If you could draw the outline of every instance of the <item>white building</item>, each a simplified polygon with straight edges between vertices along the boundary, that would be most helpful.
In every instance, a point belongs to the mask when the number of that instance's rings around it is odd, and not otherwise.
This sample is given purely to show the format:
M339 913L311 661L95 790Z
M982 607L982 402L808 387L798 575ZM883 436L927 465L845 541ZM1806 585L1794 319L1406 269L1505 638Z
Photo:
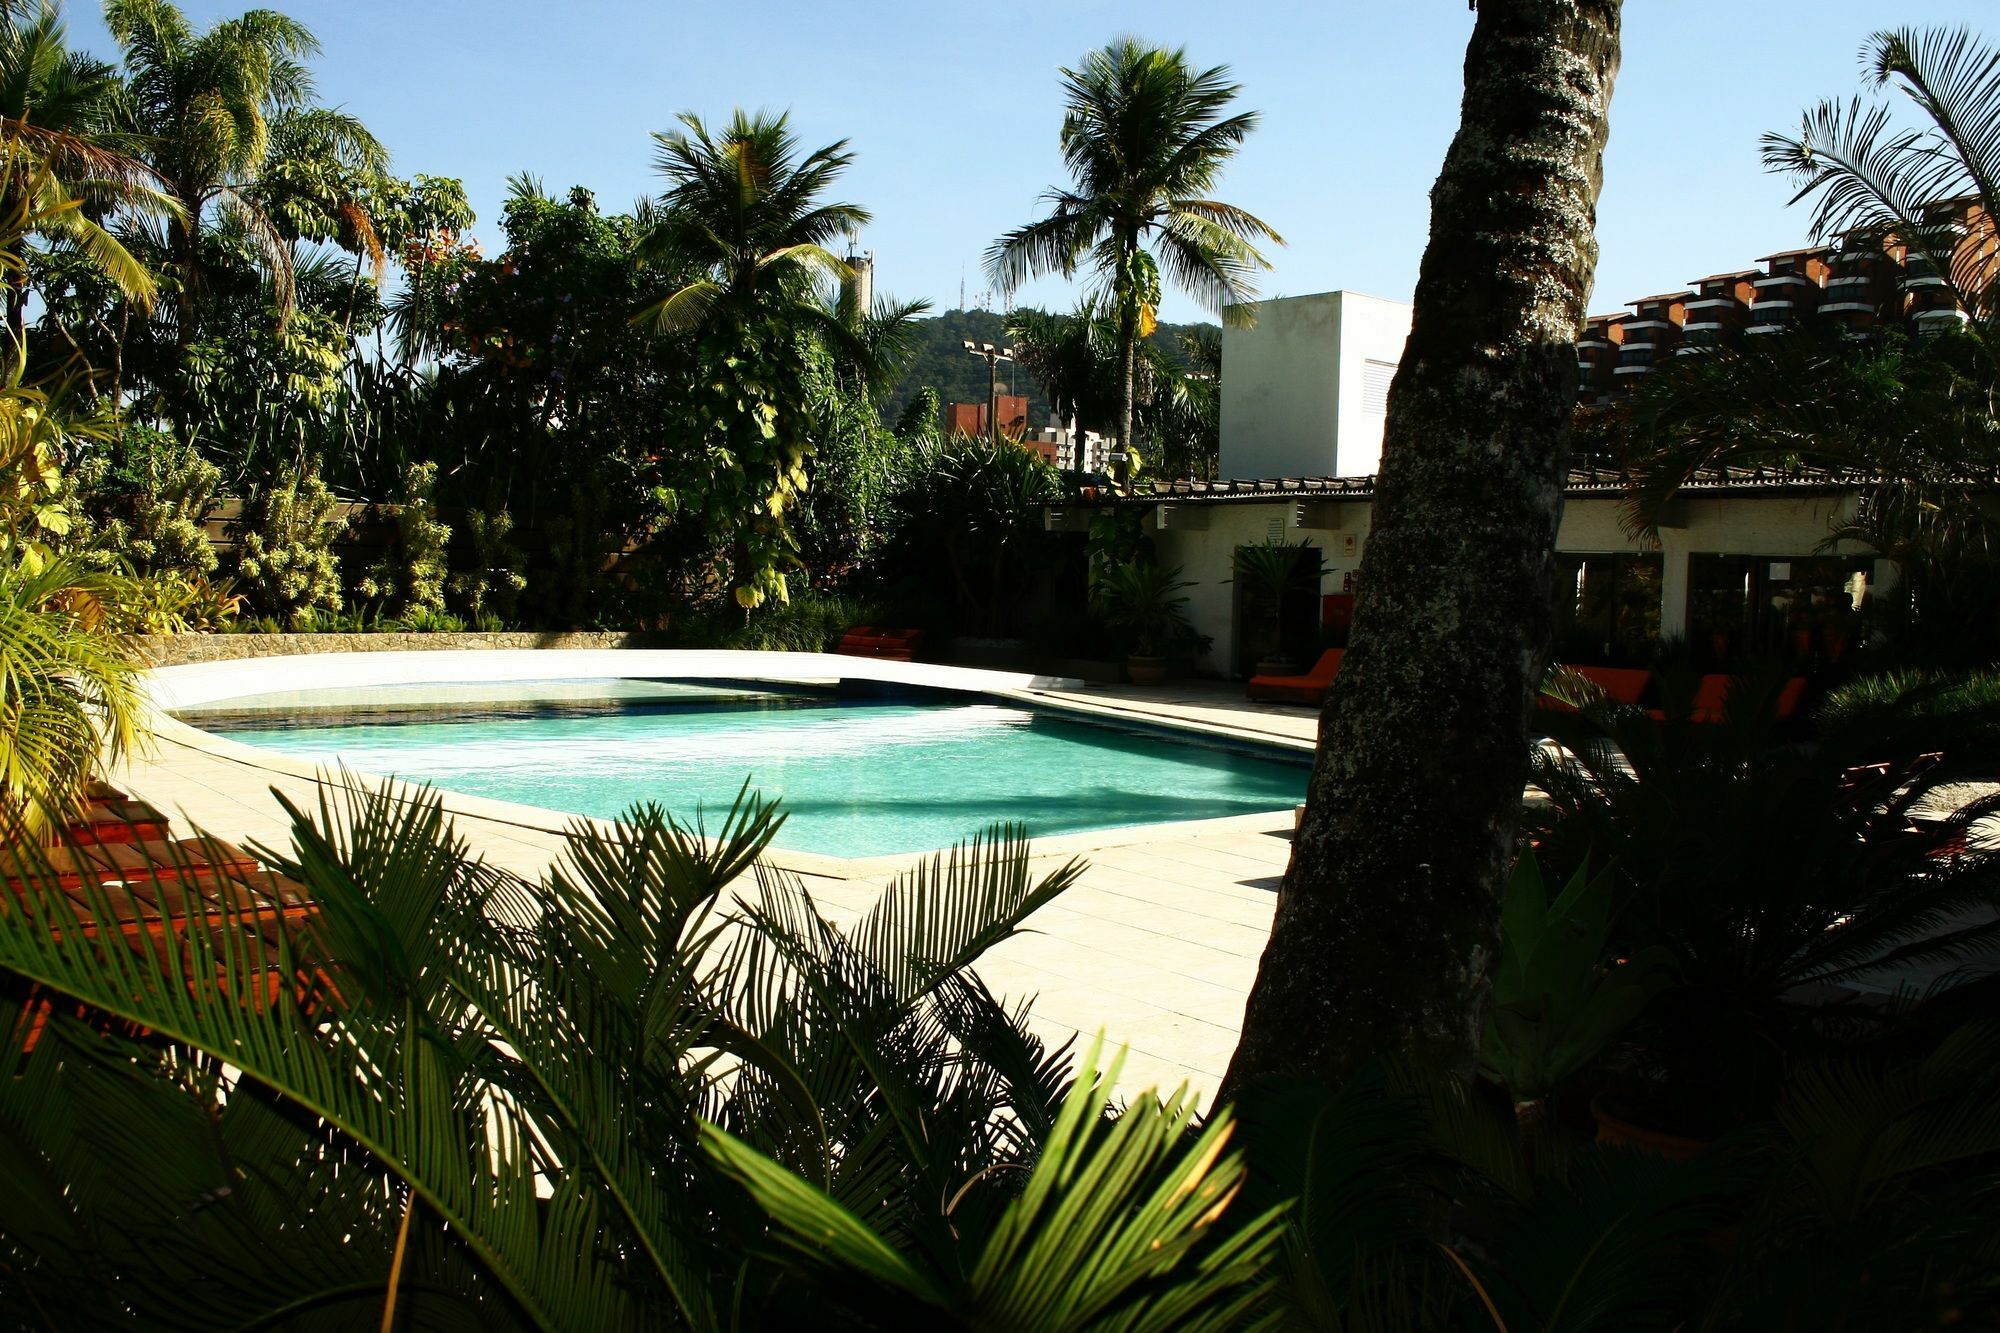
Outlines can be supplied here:
M1246 329L1224 324L1221 386L1219 475L1223 477L1361 477L1378 472L1388 391L1410 331L1411 305L1346 290L1256 302L1256 321Z
M1568 583L1559 606L1558 654L1578 639L1609 641L1620 633L1612 618L1639 619L1647 636L1707 643L1728 635L1730 651L1771 651L1802 632L1827 640L1847 611L1895 586L1895 566L1854 542L1826 545L1831 528L1853 518L1862 493L1851 481L1822 474L1737 470L1702 475L1687 485L1662 518L1658 540L1631 534L1624 523L1622 489L1616 478L1579 471L1570 480L1557 546L1559 564ZM1309 541L1325 555L1322 595L1336 600L1351 595L1371 527L1374 477L1297 476L1282 479L1152 483L1135 492L1048 510L1049 527L1085 531L1093 506L1137 507L1161 561L1194 582L1186 609L1198 630L1213 640L1203 670L1224 676L1243 673L1242 587L1230 577L1236 547L1278 541Z

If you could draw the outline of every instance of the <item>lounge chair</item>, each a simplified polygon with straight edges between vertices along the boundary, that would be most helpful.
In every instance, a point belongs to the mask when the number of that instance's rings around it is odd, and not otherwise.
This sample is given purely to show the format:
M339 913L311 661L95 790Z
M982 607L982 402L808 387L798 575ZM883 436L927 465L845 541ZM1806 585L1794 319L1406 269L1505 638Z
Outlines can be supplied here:
M1254 675L1247 684L1248 697L1254 700L1294 703L1316 706L1323 702L1339 669L1345 650L1341 648L1331 648L1324 651L1310 672L1300 675Z
M1651 679L1651 672L1645 669L1563 665L1562 669L1572 672L1590 681L1603 691L1611 702L1634 706L1639 704ZM1573 706L1548 694L1541 694L1537 700L1538 707L1549 712L1576 712Z
M1690 708L1690 721L1703 724L1714 724L1724 721L1729 698L1739 678L1726 674L1707 674L1701 678ZM1787 721L1797 716L1809 683L1805 677L1795 676L1788 679L1779 691L1773 703L1773 715L1776 721ZM1665 720L1663 710L1649 710L1649 716L1656 720Z
M844 633L835 650L837 654L905 661L913 661L925 635L921 629L895 629L862 625L851 628Z

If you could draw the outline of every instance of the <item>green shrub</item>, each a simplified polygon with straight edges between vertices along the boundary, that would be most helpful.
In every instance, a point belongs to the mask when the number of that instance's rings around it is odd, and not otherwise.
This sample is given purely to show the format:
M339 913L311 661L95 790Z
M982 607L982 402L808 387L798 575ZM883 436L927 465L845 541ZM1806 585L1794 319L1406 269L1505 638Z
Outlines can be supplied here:
M89 531L72 535L71 545L112 556L139 575L210 576L219 564L204 525L215 506L221 473L192 447L161 431L126 425L108 453L89 460L77 470L79 500Z
M435 462L410 464L403 473L401 494L393 508L396 527L396 540L356 586L362 595L383 605L391 615L403 618L415 613L443 615L447 574L446 549L452 529L438 520L434 496L437 470Z
M491 512L473 509L465 515L465 533L472 551L472 568L451 575L447 589L462 606L469 621L481 628L497 627L515 618L521 591L526 587L524 552L510 539L514 524L511 514L504 508Z
M466 622L458 616L449 612L430 608L415 608L393 621L379 626L382 630L418 633L457 633L466 630Z
M771 602L753 614L746 624L741 611L732 606L689 617L681 624L677 640L682 646L742 650L814 652L831 651L847 628L881 619L878 609L872 603L828 593L805 591L782 603Z
M283 628L301 627L301 620L313 612L337 611L343 606L338 560L331 547L349 526L338 501L316 474L287 471L277 474L252 496L236 526L242 545L237 572L242 589L251 606Z

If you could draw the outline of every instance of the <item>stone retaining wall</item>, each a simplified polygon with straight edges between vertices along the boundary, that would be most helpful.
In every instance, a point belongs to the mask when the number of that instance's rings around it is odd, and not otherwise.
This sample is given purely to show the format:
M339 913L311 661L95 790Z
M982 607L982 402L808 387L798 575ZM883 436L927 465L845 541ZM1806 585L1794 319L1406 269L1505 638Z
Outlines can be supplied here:
M138 636L143 652L154 665L167 666L258 657L323 653L497 649L615 649L662 646L660 635L632 632L500 632L376 633L235 633Z

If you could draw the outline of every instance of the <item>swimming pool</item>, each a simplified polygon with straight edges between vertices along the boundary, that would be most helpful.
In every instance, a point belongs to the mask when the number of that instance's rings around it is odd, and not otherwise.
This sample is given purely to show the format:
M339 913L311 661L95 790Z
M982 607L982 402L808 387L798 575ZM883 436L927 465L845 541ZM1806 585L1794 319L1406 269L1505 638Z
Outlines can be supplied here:
M656 801L686 820L702 805L719 818L746 779L790 813L778 846L840 857L871 857L940 848L1004 819L1019 821L1040 836L1288 809L1302 799L1309 771L1304 755L1207 743L1196 737L1123 727L993 700L882 698L708 690L688 702L605 700L596 705L360 714L352 717L251 716L247 710L197 723L228 739L299 758L426 783L462 793L596 817L613 818L638 801Z

